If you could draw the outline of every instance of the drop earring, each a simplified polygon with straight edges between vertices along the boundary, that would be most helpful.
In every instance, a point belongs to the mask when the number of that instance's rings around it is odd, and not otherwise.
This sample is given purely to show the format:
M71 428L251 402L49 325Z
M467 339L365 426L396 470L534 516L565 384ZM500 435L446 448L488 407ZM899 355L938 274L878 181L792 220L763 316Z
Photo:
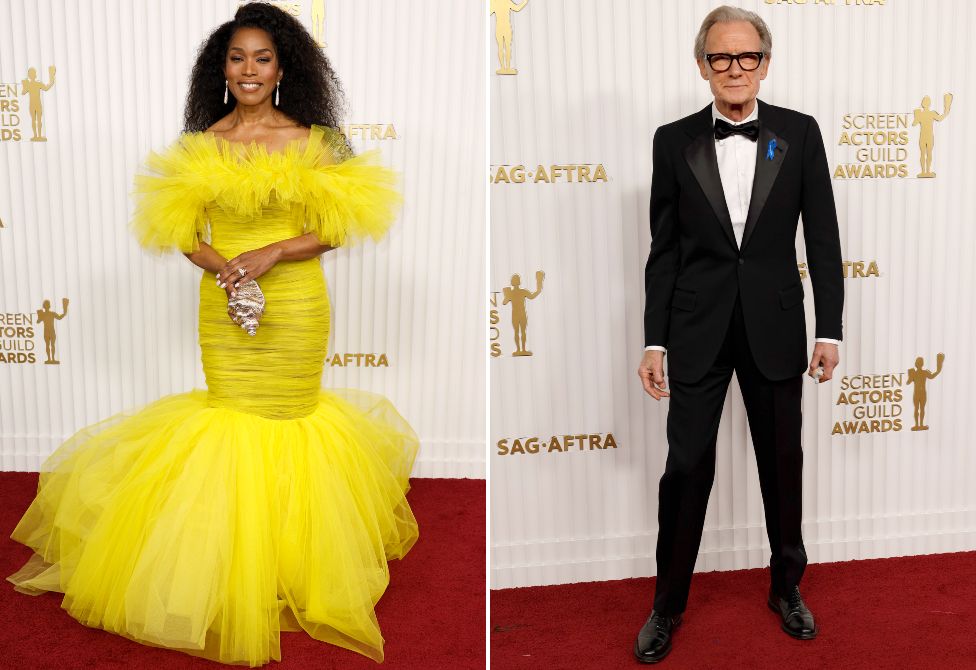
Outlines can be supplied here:
M223 103L225 106L228 102L228 82L229 81L225 80L225 89L223 97Z
M274 99L275 106L279 106L279 99L280 79L276 85L275 97L275 101Z

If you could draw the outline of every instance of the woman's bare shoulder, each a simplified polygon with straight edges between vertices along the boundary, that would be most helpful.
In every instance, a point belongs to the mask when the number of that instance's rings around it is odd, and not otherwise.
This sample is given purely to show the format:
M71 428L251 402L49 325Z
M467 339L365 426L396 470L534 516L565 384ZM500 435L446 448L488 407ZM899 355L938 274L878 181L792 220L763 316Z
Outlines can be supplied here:
M310 136L311 129L290 118L286 117L282 121L281 125L276 126L275 130L281 137L287 141L306 139Z
M218 120L209 127L204 131L219 136L230 130L234 127L229 114L228 115Z

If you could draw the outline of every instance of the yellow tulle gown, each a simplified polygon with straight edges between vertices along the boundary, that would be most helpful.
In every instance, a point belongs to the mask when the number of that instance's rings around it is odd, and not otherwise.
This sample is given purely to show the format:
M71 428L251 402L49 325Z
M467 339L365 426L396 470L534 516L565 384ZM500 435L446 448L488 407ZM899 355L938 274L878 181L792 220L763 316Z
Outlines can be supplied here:
M303 630L313 637L382 661L383 640L373 608L389 582L387 559L404 556L419 536L405 493L418 445L414 432L385 398L365 393L322 391L321 384L330 324L329 302L320 261L281 262L258 280L268 303L255 336L250 336L227 317L225 292L206 271L200 282L199 337L208 388L165 397L136 412L121 414L80 431L51 455L42 467L37 495L11 536L36 552L25 566L9 578L21 592L63 592L63 608L79 621L148 644L172 648L226 663L256 666L280 657L279 630ZM132 226L140 242L149 249L193 251L202 237L225 258L310 231L324 244L339 246L362 236L382 237L394 217L399 200L392 172L378 164L375 152L352 157L338 132L314 125L307 140L290 142L284 151L271 153L260 145L231 143L207 133L189 133L147 161L152 174L136 178L137 207Z

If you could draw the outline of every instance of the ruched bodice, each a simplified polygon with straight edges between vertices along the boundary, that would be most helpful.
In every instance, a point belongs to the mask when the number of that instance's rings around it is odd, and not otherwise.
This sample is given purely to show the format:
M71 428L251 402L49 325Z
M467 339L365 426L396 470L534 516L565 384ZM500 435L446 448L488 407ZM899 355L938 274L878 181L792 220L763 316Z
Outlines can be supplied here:
M210 230L210 245L222 256L229 259L247 251L259 248L281 240L305 234L305 217L303 207L293 203L286 204L273 201L255 215L241 216L232 212L228 213L215 203L205 208Z
M266 307L256 334L251 337L232 322L226 314L227 293L217 285L214 274L205 271L200 284L199 330L202 361L208 388L208 404L217 407L227 407L273 419L289 419L309 415L317 405L330 328L330 307L321 265L318 258L304 261L281 262L257 280L266 297ZM299 205L273 201L251 217L227 212L217 205L207 206L212 247L225 258L232 258L243 252L303 234L304 212Z

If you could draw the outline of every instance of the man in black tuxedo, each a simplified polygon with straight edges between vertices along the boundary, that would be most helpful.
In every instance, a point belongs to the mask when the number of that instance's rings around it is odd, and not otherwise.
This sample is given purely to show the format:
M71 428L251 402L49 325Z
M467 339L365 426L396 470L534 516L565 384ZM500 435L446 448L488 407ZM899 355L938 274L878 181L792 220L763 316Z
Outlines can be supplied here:
M685 608L714 474L717 430L730 379L735 370L743 396L755 449L771 552L771 585L767 601L785 632L799 639L813 639L818 629L797 588L807 562L801 535L801 396L804 370L820 382L829 380L839 360L838 343L842 336L843 278L838 226L824 145L817 122L810 116L756 100L760 82L768 74L772 39L765 23L756 13L722 6L706 16L695 44L696 61L714 96L714 102L697 113L659 128L654 137L650 213L652 244L646 267L645 350L638 372L647 393L657 400L669 396L667 467L660 481L656 588L653 611L639 633L634 652L639 661L654 663L671 650L672 636ZM803 286L795 252L796 230L801 213L816 316L816 343L808 368ZM663 373L665 351L669 362L670 391Z

